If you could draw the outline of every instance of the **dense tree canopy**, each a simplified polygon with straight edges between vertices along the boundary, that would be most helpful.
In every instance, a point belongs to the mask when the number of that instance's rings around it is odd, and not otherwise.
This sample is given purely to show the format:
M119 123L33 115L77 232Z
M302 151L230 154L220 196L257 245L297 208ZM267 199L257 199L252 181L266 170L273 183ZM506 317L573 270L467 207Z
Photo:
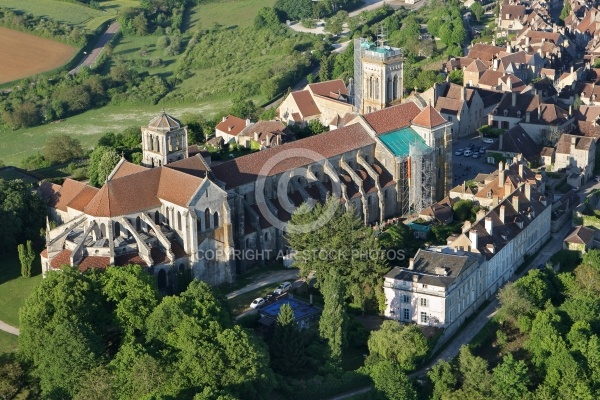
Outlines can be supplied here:
M32 187L21 180L6 180L0 179L0 220L3 222L0 225L0 254L10 250L15 250L18 243L23 243L29 240L34 240L40 237L40 230L44 225L46 213L45 205L42 199L36 193L32 191Z
M73 397L81 399L102 398L130 399L135 398L165 398L192 399L198 393L202 393L201 398L211 399L219 396L254 399L267 398L274 383L266 349L254 336L238 326L233 326L229 310L224 299L205 283L194 281L179 297L165 297L160 302L154 279L138 266L109 267L105 273L88 272L83 274L71 268L49 273L37 288L21 310L21 331L19 351L23 358L32 364L32 373L39 381L43 397L61 399Z

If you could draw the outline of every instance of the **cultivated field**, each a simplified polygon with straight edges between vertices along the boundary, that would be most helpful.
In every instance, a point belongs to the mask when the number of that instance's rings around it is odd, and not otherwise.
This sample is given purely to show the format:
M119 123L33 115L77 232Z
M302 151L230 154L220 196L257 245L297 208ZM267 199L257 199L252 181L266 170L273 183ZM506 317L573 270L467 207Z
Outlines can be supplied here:
M59 67L67 62L74 54L77 49L55 41L16 31L2 27L0 27L0 60L0 84L12 81L43 72Z

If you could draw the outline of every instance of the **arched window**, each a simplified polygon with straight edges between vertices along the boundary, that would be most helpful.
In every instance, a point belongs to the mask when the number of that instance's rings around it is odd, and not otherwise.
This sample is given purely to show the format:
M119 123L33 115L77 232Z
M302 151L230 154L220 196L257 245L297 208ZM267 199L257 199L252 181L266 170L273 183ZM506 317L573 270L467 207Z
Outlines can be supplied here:
M268 231L264 233L264 241L269 241L270 239L270 235Z
M136 231L141 231L141 221L139 216L137 216L135 222Z
M375 99L379 99L379 80L377 77L375 80L374 93L374 95Z
M393 87L392 100L394 100L398 98L398 78L396 74L393 79Z
M164 290L167 286L167 277L166 273L164 269L161 269L158 274L157 281L159 291L160 290Z
M115 222L114 227L114 237L116 237L120 236L120 224L119 222Z
M207 207L205 210L204 216L205 230L207 230L211 228L210 224L211 216L210 211Z
M104 238L106 238L106 227L104 223L103 223L101 224L100 225L101 237Z
M154 218L154 220L155 224L159 224L160 222L160 215L158 211L155 211Z
M218 212L215 212L213 216L214 221L213 226L215 228L219 227L219 217Z
M177 224L178 230L181 230L182 228L181 218L181 214L178 210L177 215Z
M202 230L202 222L200 218L197 218L196 223L197 235L199 236L201 234ZM199 242L198 244L200 244Z

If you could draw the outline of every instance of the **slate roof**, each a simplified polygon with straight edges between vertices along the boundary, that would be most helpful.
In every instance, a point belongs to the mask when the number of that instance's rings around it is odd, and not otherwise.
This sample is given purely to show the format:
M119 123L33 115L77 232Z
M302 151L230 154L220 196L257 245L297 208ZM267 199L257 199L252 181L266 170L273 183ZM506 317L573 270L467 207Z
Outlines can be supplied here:
M496 140L488 146L487 151L495 151L508 152L516 154L521 153L526 160L530 161L539 160L541 150L540 146L536 144L520 125L516 125L504 133L502 137L502 148L499 148L501 140Z
M163 111L160 115L151 120L148 126L155 129L164 130L174 130L180 128L182 124L178 120L171 116L167 114Z
M419 249L414 258L414 269L395 267L385 275L385 278L414 282L412 277L417 276L416 283L442 287L449 287L463 271L472 266L481 262L479 257L462 252L458 254L450 254L422 249ZM444 274L440 273L444 270Z
M262 168L269 162L274 162L273 167L267 167L266 174L270 176L300 167L375 143L373 139L360 124L354 124L314 136L281 145L274 148L267 149L216 165L212 169L217 179L224 183L228 189L256 181ZM307 152L313 152L318 156L314 160ZM283 159L275 161L278 156Z
M595 234L595 230L584 226L578 226L573 228L565 238L564 242L576 244L588 244L593 238Z

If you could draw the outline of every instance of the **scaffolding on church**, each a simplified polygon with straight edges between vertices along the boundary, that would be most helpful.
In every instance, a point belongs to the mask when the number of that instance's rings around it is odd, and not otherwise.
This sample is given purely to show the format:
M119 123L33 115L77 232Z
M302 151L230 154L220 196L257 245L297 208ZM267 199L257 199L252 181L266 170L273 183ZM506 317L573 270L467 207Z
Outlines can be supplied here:
M354 40L354 75L351 92L352 92L352 103L354 107L355 112L360 112L362 99L362 65L363 43L367 40L364 38L358 38Z
M398 189L398 200L400 204L401 215L408 215L410 212L410 158L407 156L398 159L399 170Z
M420 146L410 145L409 157L410 161L410 174L409 197L410 207L414 212L419 212L433 203L433 182L435 174L434 161L434 150L429 148L424 149Z

